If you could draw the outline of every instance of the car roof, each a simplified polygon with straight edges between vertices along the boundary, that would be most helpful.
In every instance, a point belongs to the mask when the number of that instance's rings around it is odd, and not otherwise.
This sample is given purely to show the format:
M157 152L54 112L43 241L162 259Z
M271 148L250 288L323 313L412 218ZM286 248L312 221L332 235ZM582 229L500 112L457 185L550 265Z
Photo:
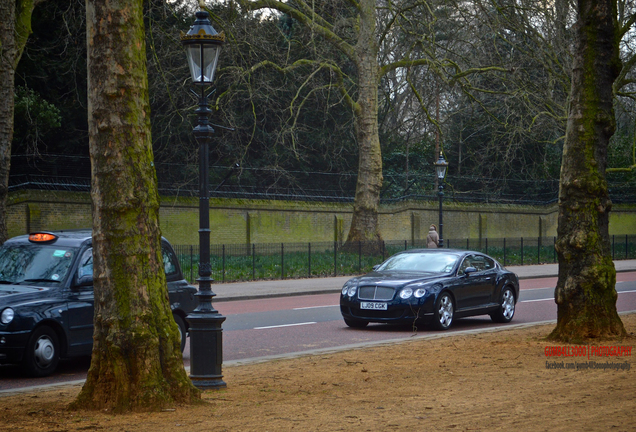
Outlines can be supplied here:
M44 230L31 232L31 234L42 233L54 234L57 238L53 241L45 242L41 243L44 245L52 245L72 247L79 246L87 241L92 241L92 230L88 229L79 229L77 230L62 230L52 231ZM6 245L24 243L33 244L29 239L30 234L13 237L5 242Z
M411 249L399 252L400 253L428 253L432 254L447 253L458 255L473 253L481 253L475 251L455 249L437 248L425 248L423 249Z
M53 230L51 231L47 230L35 231L31 233L14 237L6 241L5 244L11 244L22 243L35 244L29 241L29 235L37 233L45 233L54 234L58 238L55 240L41 243L45 245L56 245L70 247L80 246L86 242L92 242L92 229L70 229L68 230ZM162 243L167 243L167 240L162 236Z
M470 250L455 249L437 248L425 248L421 249L411 249L399 252L394 255L414 253L427 254L450 254L455 255L460 257L464 257L468 255L475 254L490 257L488 258L494 259L487 254L478 251Z

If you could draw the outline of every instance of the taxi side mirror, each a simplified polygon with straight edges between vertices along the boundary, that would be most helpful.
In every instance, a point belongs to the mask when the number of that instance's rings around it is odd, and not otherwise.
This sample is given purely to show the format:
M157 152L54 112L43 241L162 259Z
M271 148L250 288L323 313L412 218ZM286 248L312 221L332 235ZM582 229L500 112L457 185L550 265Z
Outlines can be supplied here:
M84 275L76 277L75 283L74 286L77 287L81 287L92 286L93 284L93 277L94 276L86 274L88 275Z

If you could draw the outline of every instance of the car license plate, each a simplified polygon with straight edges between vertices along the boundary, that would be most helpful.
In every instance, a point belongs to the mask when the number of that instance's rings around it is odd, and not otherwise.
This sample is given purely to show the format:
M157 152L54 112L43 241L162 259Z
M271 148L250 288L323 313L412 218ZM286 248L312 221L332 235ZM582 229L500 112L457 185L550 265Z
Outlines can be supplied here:
M387 303L371 302L361 302L360 307L362 308L360 309L371 310L387 310Z

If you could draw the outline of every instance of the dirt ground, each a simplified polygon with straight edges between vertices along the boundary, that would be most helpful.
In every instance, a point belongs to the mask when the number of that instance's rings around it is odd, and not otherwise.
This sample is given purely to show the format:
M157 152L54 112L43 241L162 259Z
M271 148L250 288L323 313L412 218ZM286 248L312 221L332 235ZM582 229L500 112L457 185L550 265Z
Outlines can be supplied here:
M224 368L224 379L229 387L225 390L204 392L205 403L197 406L178 406L156 413L116 415L97 412L71 412L66 407L79 391L78 386L0 397L0 431L207 431L370 431L413 430L489 431L498 430L529 431L636 431L636 351L620 357L547 357L545 348L560 346L543 340L554 325L546 325L479 334L461 335L431 339L416 339L392 345ZM630 336L620 341L596 341L588 346L569 346L581 353L581 349L601 351L603 346L635 347L636 343L636 314L621 316ZM588 365L592 363L631 369L564 369L571 365Z

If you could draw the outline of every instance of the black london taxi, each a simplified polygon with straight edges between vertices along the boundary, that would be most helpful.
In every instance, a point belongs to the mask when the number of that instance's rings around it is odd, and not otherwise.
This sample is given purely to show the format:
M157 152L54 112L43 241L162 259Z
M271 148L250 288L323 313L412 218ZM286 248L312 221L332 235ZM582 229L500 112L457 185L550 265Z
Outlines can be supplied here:
M8 239L0 248L0 363L17 363L29 376L47 376L54 372L60 359L91 355L93 339L93 316L94 312L92 239L91 230L71 230L67 231L39 232ZM172 312L181 334L181 348L183 352L188 328L185 318L198 304L194 294L198 291L184 280L175 252L166 239L162 239L162 254Z

